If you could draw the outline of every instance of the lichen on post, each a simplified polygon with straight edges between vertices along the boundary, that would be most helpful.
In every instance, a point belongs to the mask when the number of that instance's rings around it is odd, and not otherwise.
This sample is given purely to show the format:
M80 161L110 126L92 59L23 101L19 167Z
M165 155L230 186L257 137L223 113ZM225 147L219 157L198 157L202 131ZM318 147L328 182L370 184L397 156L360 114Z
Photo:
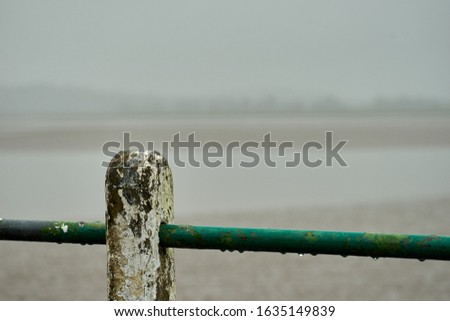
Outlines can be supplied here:
M108 284L108 300L175 300L175 277L174 254L173 249L159 247L159 228L161 224L169 224L173 222L173 187L171 171L165 158L156 152L144 152L124 151L114 156L107 169L105 186L106 202L106 237Z

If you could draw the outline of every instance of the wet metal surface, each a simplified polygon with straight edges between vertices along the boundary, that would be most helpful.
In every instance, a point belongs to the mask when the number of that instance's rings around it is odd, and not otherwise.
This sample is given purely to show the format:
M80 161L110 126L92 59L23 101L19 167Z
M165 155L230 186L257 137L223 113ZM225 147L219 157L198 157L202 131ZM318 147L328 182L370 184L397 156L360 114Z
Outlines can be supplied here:
M357 232L320 231L296 230L266 229L215 227L176 225L162 225L160 232L160 238L161 246L181 248L210 249L246 251L261 251L287 253L312 254L326 254L346 256L369 256L374 258L387 257L444 260L450 260L450 236L422 235L384 234Z
M87 244L105 244L105 224L102 222L88 222L32 221L10 220L4 219L0 221L0 240L23 241L45 242L64 243Z
M261 251L287 253L316 254L326 254L346 256L367 256L375 258L383 257L410 258L422 260L450 260L450 236L391 234L384 234L357 232L294 230L197 226L168 224L161 226L159 233L160 245L164 247L202 249L207 249L247 251ZM0 239L5 240L39 241L48 242L94 244L105 244L105 228L103 223L90 223L62 222L18 221L3 219L0 223ZM63 231L67 225L67 232Z

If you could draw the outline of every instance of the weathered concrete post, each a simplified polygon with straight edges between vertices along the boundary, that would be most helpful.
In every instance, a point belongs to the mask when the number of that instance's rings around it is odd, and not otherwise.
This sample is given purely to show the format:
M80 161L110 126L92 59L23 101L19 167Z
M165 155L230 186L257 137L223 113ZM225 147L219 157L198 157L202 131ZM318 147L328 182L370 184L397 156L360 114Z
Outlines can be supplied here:
M171 171L166 160L158 152L131 152L127 151L118 153L111 161L107 170L105 187L106 199L106 239L108 283L108 300L175 300L175 269L173 249L159 247L159 228L162 223L173 223L173 188Z

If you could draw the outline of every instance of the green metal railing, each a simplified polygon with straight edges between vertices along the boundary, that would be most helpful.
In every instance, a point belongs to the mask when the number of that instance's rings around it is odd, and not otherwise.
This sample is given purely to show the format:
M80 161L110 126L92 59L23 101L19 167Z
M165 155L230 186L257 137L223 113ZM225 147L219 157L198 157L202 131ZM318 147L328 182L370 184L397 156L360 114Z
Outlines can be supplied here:
M305 254L325 254L347 256L366 256L376 258L382 257L399 258L409 258L423 260L450 260L450 236L424 235L387 234L352 232L270 229L196 226L168 224L160 226L159 237L161 247L201 249L212 249L234 251L258 251ZM0 219L0 240L28 241L87 244L105 244L105 224L100 222L31 221L24 221Z
M42 242L63 243L88 244L105 244L105 239L106 230L104 222L77 222L55 221L41 221L19 220L0 219L0 240L21 241Z

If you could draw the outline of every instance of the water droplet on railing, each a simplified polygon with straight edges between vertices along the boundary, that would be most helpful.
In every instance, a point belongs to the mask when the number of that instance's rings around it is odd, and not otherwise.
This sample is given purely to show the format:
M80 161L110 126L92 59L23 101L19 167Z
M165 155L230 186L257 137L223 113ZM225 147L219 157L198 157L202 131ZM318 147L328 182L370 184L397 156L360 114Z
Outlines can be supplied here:
M238 250L239 253L243 253L245 251L243 250Z
M344 258L349 257L347 256L349 255L345 254L340 255Z
M379 257L372 257L373 261L374 259L375 261L379 259Z
M420 263L421 262L423 262L427 259L421 258L419 258Z
M285 255L287 253L285 252L279 252L283 255Z
M225 249L220 249L221 252L225 252L227 250Z
M300 257L304 256L304 253L298 253L298 257L299 255Z
M312 256L317 256L319 254L315 253L311 253Z

